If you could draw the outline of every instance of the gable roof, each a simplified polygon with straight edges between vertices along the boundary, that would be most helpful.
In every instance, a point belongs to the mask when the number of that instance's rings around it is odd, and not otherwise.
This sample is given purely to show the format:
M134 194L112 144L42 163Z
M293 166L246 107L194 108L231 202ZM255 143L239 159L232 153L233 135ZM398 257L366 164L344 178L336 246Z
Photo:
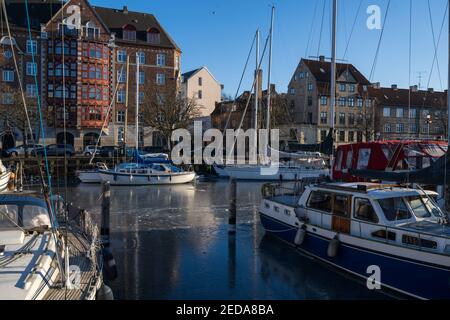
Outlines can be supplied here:
M121 9L108 8L96 6L92 6L98 14L110 31L116 34L116 39L126 42L142 44L148 44L147 40L147 31L152 28L157 28L160 32L160 42L159 46L180 50L176 43L164 29L159 22L156 17L152 14L135 12ZM127 41L122 38L123 28L126 25L133 25L136 29L136 33L137 41Z
M211 77L220 85L219 81L217 81L217 80L214 76L205 65L201 67L188 72L182 74L182 82L184 83L192 77L197 73L202 70L206 70Z
M307 66L312 74L318 82L330 82L331 76L331 62L325 61L302 59L301 61ZM348 70L358 83L363 84L369 85L370 83L360 71L354 66L351 64L336 63L336 69L337 79L344 71Z
M409 106L409 89L396 89L383 87L381 88L369 88L370 95L376 98L380 106ZM411 91L411 106L422 107L438 107L442 108L447 106L447 92L432 92L421 90L419 91Z
M31 30L40 31L41 29L41 24L45 24L50 21L55 14L62 8L62 2L57 0L28 0L28 10L30 17L30 26ZM10 25L13 28L22 28L27 29L28 27L26 12L26 4L25 0L7 0L5 2Z

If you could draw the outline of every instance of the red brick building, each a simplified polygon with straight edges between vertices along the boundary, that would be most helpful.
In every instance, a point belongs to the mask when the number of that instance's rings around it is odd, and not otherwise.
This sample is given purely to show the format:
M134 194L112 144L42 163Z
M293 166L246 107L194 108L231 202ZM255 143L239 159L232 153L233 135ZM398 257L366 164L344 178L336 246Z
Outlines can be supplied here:
M6 6L23 84L24 90L30 91L28 105L37 104L37 94L41 97L40 102L45 115L47 143L64 142L64 124L67 132L67 142L74 145L77 150L97 139L103 124L107 124L102 136L102 144L106 145L123 143L126 129L127 144L135 145L136 78L139 77L140 105L144 100L145 93L157 86L165 87L167 92L177 92L179 84L179 77L181 51L169 35L154 16L150 14L129 11L127 7L116 9L91 6L87 0L69 0L63 6L59 0L28 0L32 40L29 39L25 4L23 0L6 1ZM17 77L12 59L7 51L11 51L2 12L0 54L1 86L7 85L18 90L18 79L10 79L11 70ZM142 127L139 134L141 145L152 144L152 129ZM0 103L11 102L11 93L4 92ZM17 141L23 140L19 131L13 128L13 138ZM32 86L35 82L35 73L38 81L38 92L33 92ZM137 56L140 63L139 73L137 76L136 63ZM107 119L107 110L112 103L113 108ZM129 60L129 72L127 76L127 60ZM125 126L126 110L128 126ZM33 66L33 51L35 64ZM128 99L128 109L125 103Z

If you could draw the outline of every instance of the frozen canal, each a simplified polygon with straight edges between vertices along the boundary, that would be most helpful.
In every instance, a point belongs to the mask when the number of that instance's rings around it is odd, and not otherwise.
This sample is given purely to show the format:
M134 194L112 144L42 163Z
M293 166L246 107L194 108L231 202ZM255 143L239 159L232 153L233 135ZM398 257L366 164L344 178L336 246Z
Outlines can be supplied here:
M111 202L111 247L119 269L119 277L112 285L116 299L387 299L385 295L367 290L364 284L300 254L293 248L270 236L265 235L258 218L258 206L261 196L261 183L238 182L238 194L237 235L230 238L227 231L228 215L228 181L214 182L200 182L195 185L133 187L112 187ZM87 208L92 212L99 213L101 186L81 185L70 190L69 197L77 205Z

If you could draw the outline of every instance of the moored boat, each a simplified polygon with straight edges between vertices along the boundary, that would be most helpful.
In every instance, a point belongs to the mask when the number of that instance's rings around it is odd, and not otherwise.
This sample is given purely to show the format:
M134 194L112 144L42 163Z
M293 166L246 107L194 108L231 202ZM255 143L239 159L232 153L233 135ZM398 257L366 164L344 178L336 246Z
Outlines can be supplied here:
M379 184L361 183L333 183L305 187L304 193L298 194L298 188L293 188L289 193L285 189L267 185L260 209L261 222L266 230L293 245L303 252L338 268L362 278L367 279L373 275L371 270L377 268L380 272L378 281L382 286L416 298L427 299L450 299L450 227L447 223L445 215L439 208L432 198L438 194L433 192Z

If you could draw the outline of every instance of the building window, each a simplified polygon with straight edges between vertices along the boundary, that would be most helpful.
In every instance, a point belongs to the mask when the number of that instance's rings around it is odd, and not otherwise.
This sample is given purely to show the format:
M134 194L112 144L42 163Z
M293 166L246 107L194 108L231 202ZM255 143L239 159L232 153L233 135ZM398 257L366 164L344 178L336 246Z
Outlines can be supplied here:
M396 111L396 117L399 118L403 118L404 116L404 109L402 108L397 108Z
M418 131L417 124L410 124L410 132L413 133L418 133Z
M338 101L338 105L341 107L345 107L346 105L346 98L344 97L340 97Z
M5 50L3 54L6 59L8 59L12 58L12 51L9 50Z
M145 73L143 72L139 72L139 84L142 85L145 83Z
M391 125L390 123L386 123L385 125L384 123L384 132L387 133L391 133L392 131Z
M147 42L153 44L159 44L160 42L160 32L159 30L155 28L151 28L147 33Z
M165 85L165 74L159 74L159 72L156 76L156 81L157 85Z
M370 99L366 99L366 107L369 108L372 106L372 100Z
M354 107L354 98L348 98L348 106L350 107Z
M137 55L139 62L139 64L145 64L145 53L143 52L138 52Z
M305 77L305 73L304 72L300 72L299 74L299 78L302 79L306 78Z
M363 99L362 98L358 98L357 101L357 107L361 107L359 108L363 107Z
M308 83L308 90L309 92L313 91L313 84L312 83Z
M100 34L100 29L96 26L94 22L92 22L90 21L85 24L87 25L83 27L84 35L90 39L95 39L99 38Z
M14 72L11 70L3 70L2 75L2 77L3 81L8 82L13 82L14 80Z
M404 124L402 123L397 123L396 126L396 132L399 133L403 133L404 131Z
M117 122L120 123L124 123L125 121L125 111L117 111Z
M120 83L125 83L126 81L126 73L122 70L121 72L120 69L117 73L117 81Z
M412 109L409 110L409 118L411 119L415 119L417 116L417 110L412 108Z
M321 112L320 114L321 124L327 124L327 112Z
M355 139L354 135L354 131L349 131L348 134L348 142L354 142L354 137Z
M390 117L391 117L391 108L389 107L384 107L383 110L383 117L387 118Z
M127 59L127 52L124 50L119 50L117 53L117 62L121 63L125 63Z
M349 92L354 93L355 91L355 85L354 84L350 84L349 87Z
M290 88L289 91L291 95L295 95L295 88Z
M2 104L7 105L12 105L13 103L13 94L11 93L4 93L2 96Z
M308 105L308 106L312 106L313 104L313 98L310 96L308 96L308 103L307 101Z
M117 102L120 103L125 103L125 91L123 90L118 90L117 93Z
M350 122L347 124L351 125L354 125L355 123L355 117L353 113L349 113L348 118L349 118L348 122Z
M345 131L339 131L339 142L345 142Z
M37 96L36 87L34 84L27 84L26 87L26 93L27 97L35 97Z
M201 86L202 86L202 77L199 77L198 80L198 85Z
M133 26L129 25L128 25L123 28L123 39L125 40L136 41L136 30Z
M341 125L345 125L345 113L340 113L339 116L339 124Z
M327 131L325 130L321 130L320 132L321 142L325 141L325 140L327 136Z
M143 92L139 92L139 100L138 98L139 103L143 103L145 98L145 93Z
M295 108L295 102L296 101L292 100L290 102L290 108L293 109Z
M26 48L28 54L33 54L33 55L37 53L37 41L33 40L27 40L26 47Z
M203 98L202 91L203 90L199 90L198 93L198 99L202 99Z
M166 55L162 53L158 53L160 54L157 54L157 66L165 66L166 64Z
M36 63L31 62L27 62L26 67L26 74L29 76L33 76L37 74L37 67Z
M339 87L339 91L341 92L345 92L346 90L346 85L344 84L340 84Z
M327 97L328 96L321 96L321 104L322 106L326 106L328 104Z

